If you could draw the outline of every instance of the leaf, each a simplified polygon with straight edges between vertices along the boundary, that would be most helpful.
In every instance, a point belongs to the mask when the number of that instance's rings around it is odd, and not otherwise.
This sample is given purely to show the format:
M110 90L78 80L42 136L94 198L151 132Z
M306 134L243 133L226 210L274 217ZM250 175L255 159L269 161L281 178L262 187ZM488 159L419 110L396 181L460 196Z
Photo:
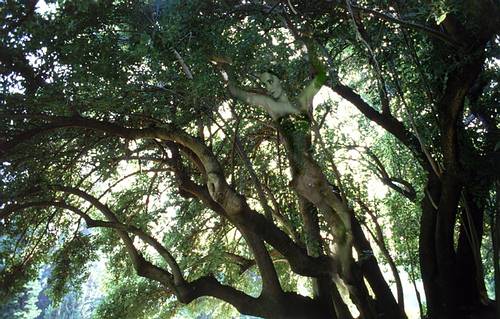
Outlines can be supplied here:
M446 19L448 12L445 12L436 18L436 23L439 25L440 24Z

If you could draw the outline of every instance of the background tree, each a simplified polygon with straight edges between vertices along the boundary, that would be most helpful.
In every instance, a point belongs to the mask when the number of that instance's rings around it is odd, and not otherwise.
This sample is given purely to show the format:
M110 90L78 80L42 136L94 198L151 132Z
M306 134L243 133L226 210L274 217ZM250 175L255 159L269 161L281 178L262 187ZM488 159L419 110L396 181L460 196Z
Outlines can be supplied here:
M1 137L0 273L3 299L15 294L47 263L53 263L52 292L56 300L83 281L81 270L103 253L116 286L96 312L102 317L136 317L179 312L178 303L188 304L206 295L221 300L241 313L269 318L352 318L347 304L353 303L363 318L404 318L404 293L400 284L395 298L381 272L378 261L388 262L396 279L399 265L405 267L415 281L420 274L424 284L428 318L459 318L493 315L494 303L487 297L481 249L493 248L493 266L498 284L498 162L498 32L500 16L498 1L327 1L294 3L290 1L190 1L59 1L43 11L37 1L3 1L0 56L2 80ZM272 121L264 111L232 99L211 60L216 56L228 58L240 84L264 94L252 76L270 68L283 77L286 92L299 92L316 74L328 73L325 86L349 103L327 100L316 107L302 134L312 148L295 154L283 122ZM301 296L296 289L307 277L311 295ZM386 195L373 196L374 187L386 187ZM380 256L376 257L368 236L379 246Z

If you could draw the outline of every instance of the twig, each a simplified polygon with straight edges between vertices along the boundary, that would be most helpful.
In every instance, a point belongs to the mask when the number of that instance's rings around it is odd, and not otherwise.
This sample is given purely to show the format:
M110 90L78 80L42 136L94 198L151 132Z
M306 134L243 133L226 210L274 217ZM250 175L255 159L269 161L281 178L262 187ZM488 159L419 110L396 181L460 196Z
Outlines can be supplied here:
M351 5L352 8L359 11L371 14L381 19L389 22L393 22L413 29L423 31L429 35L455 47L459 47L459 44L451 38L445 34L439 31L423 25L407 21L401 20L397 18L387 14L371 9L359 6Z
M182 57L176 49L172 49L178 61L181 65L185 74L189 79L193 79L193 77L192 73L190 69Z

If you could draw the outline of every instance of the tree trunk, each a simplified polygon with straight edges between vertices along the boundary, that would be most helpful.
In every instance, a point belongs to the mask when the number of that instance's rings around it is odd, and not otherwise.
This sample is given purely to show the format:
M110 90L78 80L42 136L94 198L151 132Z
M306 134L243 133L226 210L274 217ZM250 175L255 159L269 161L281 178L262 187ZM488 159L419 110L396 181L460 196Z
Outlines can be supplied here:
M334 319L338 318L338 314L344 315L338 319L348 318L344 316L351 315L342 299L334 298L336 295L340 295L338 292L331 275L325 275L320 277L314 278L312 280L314 298L328 310L330 318ZM318 214L316 208L304 198L299 195L299 200L300 210L304 225L305 239L307 251L310 256L317 257L323 254L323 245L320 233Z
M465 203L465 207L462 212L460 232L457 249L457 272L461 278L459 282L460 288L458 291L458 303L468 312L481 306L488 302L484 280L480 250L483 233L483 225L484 211L477 203L478 198L474 201L470 195L463 196Z
M406 318L405 314L400 312L400 308L389 287L383 276L370 244L362 230L361 225L353 215L352 217L351 224L353 235L353 244L359 256L365 256L360 264L361 270L364 276L368 282L375 295L375 300L377 312L381 318L393 319Z
M437 318L438 310L441 303L440 299L440 294L438 293L437 278L438 277L435 252L435 239L434 234L436 226L436 202L439 198L440 194L440 184L437 176L431 173L429 177L424 197L421 204L422 210L422 214L420 222L419 249L420 263L421 274L427 301L427 318Z
M454 234L457 210L461 190L461 186L459 185L455 176L445 173L442 178L442 186L441 196L437 213L435 234L436 252L436 256L438 275L437 281L438 285L438 291L441 295L441 302L440 307L442 318L457 318L459 311L460 304L458 302L458 275L456 265L456 254L454 246Z
M364 281L363 272L353 259L352 252L353 232L351 228L351 223L355 218L352 210L339 195L335 193L319 165L314 159L311 145L310 126L310 117L306 114L302 114L296 117L282 117L278 123L280 132L284 142L292 171L292 180L290 184L297 193L317 208L329 226L334 237L337 250L336 257L339 275L349 289L353 301L364 319L377 318L377 310L386 311L384 307L377 307L370 295ZM399 309L392 295L393 304ZM357 226L362 233L359 223L355 221ZM392 304L385 304L386 307L391 308ZM382 281L386 284L382 277Z

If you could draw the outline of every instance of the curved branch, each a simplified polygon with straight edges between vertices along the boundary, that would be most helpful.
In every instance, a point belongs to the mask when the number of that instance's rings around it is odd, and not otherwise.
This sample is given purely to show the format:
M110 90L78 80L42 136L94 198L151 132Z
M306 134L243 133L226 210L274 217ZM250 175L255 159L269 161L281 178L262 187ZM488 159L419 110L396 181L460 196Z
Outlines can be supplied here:
M241 219L240 215L246 215L246 211L236 211L232 212L227 210L234 208L227 205L224 198L214 197L214 192L218 197L220 193L231 196L231 192L235 194L237 193L228 186L223 186L226 182L222 170L217 174L213 172L207 174L207 184L209 188L210 197L215 201L219 203L221 208L225 213L221 215L230 219L237 227L244 237L254 256L262 278L263 288L263 294L269 294L277 296L281 295L283 292L275 269L266 247L261 237L256 235L247 225L237 221ZM179 153L174 144L172 154L176 165L174 166L176 170L177 179L180 184L190 181L181 163ZM235 204L241 207L248 207L244 198L240 195L236 195L235 197L241 202ZM218 164L217 158L207 150L204 156L217 164ZM206 167L206 161L202 160L196 152L194 152L197 158L201 160L202 164ZM210 185L212 177L219 184ZM215 189L210 190L210 186ZM218 187L223 188L218 190Z
M405 127L403 123L391 115L378 112L372 107L358 94L349 87L340 83L337 83L330 88L335 92L355 106L359 111L369 119L382 127L394 136L416 156L421 166L428 172L433 173L433 169L428 162L426 155L424 154L416 137Z
M242 222L252 231L257 234L278 251L287 259L293 271L301 275L315 277L326 274L334 273L337 269L334 261L327 257L314 257L308 256L307 252L300 246L293 242L287 234L260 214L250 210L245 214L246 218ZM228 216L223 208L211 198L206 187L200 186L189 180L185 180L180 187L186 192L197 198L201 201L208 207L223 216Z
M175 287L172 283L172 275L165 270L154 265L147 261L138 251L133 244L133 242L125 230L115 228L118 235L125 245L127 252L138 275L144 277L154 280L164 284L169 287ZM55 190L65 192L75 195L89 202L95 207L113 224L120 224L119 220L109 207L100 202L97 198L79 189L58 185L50 185ZM179 277L174 280L178 281Z
M416 192L413 186L408 182L401 178L393 177L390 176L385 167L379 158L367 147L363 147L366 151L368 155L375 163L376 168L380 175L379 177L382 182L386 185L394 190L404 196L411 201L415 201L416 197Z
M236 289L230 286L224 285L219 282L212 276L205 276L194 281L189 285L192 287L181 302L188 303L199 297L206 296L211 296L224 301L234 306L240 313L250 315L260 316L262 317L269 316L269 310L266 311L262 301L261 297L257 298L252 297L239 290Z
M408 182L400 178L390 178L387 180L382 180L385 184L391 188L407 198L408 199L413 202L416 200L416 192L413 186Z
M0 215L2 219L8 218L10 214L16 211L32 207L56 207L72 211L79 216L84 219L88 228L100 227L111 228L117 230L122 238L122 233L129 232L138 236L146 243L152 246L165 260L171 268L174 275L174 284L177 285L184 283L183 277L179 267L174 258L167 249L151 236L135 226L126 225L119 222L109 208L103 204L99 203L98 199L87 193L78 189L56 185L52 185L52 188L58 190L76 195L88 201L99 209L110 221L95 220L86 213L74 206L62 201L40 201L9 205L0 211ZM143 260L148 266L158 268L152 273L167 272ZM134 247L136 258L141 259L137 250ZM160 282L167 283L171 286L170 279L164 282L160 280ZM156 277L151 279L158 280Z
M94 227L102 227L115 229L119 233L121 238L127 238L123 241L125 242L131 239L124 233L129 232L137 235L145 242L154 247L167 261L171 267L174 274L174 280L172 281L172 275L166 271L146 261L135 248L126 247L128 251L132 250L130 256L133 262L138 275L160 282L173 290L179 300L184 303L188 303L199 297L206 296L211 296L227 302L236 307L240 312L252 315L261 315L270 316L263 303L268 302L261 297L257 298L252 297L232 287L220 284L215 278L208 276L202 277L189 283L183 280L180 281L175 278L178 271L177 276L182 276L176 262L166 248L165 248L151 236L134 226L126 225L116 221L105 221L92 219L91 217L76 207L60 201L38 201L21 204L11 204L3 208L0 212L2 219L8 217L12 212L32 207L47 207L52 206L69 210L77 214L85 220L89 228ZM109 208L101 203L93 196L78 189L53 184L53 188L76 195L94 204L108 219L115 220L116 218ZM131 243L124 243L128 246Z
M226 217L231 217L231 221L244 226L258 235L282 254L289 262L293 270L298 274L309 276L318 276L324 274L334 273L336 268L335 263L332 259L325 257L311 258L305 250L292 241L289 236L263 216L248 207L243 197L233 191L222 177L222 168L211 152L202 142L187 134L172 127L151 127L140 129L123 127L116 124L76 116L74 117L54 117L54 121L43 127L25 132L10 140L0 145L0 150L6 155L19 145L40 134L63 128L73 128L90 129L129 139L149 138L175 142L188 149L196 155L206 171L209 179L208 190L191 182L184 185L186 191L197 197L210 208Z
M375 227L375 233L372 231L366 222L361 223L367 230L372 237L375 242L379 247L382 253L389 265L394 277L396 284L397 295L398 299L398 303L401 308L401 310L404 314L404 296L402 282L394 259L391 255L385 241L384 236L381 225L379 223L377 214L368 207L368 205L359 198L355 198L356 201L364 211L368 213Z

